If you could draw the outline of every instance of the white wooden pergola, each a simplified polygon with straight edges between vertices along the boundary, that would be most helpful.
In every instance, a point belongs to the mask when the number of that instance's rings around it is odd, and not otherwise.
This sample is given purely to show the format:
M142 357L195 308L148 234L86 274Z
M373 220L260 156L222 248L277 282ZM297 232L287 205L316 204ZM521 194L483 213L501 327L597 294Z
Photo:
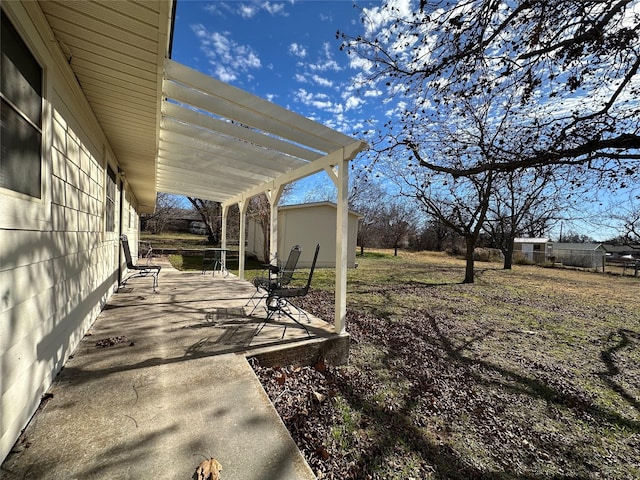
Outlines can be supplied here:
M277 205L285 185L322 171L327 173L337 187L335 328L337 333L345 333L348 226L348 163L365 148L366 144L242 90L231 86L167 58L165 64L162 92L163 96L159 134L156 185L158 191L196 197L221 202L223 207L222 247L226 248L226 227L229 208L237 203L240 213L240 238L245 239L246 214L249 198L262 193L266 194L271 206L270 252L273 257L278 245ZM244 278L245 242L239 241L240 277Z
M89 104L99 123L88 118L88 128L103 131L108 141L106 157L116 157L120 180L133 195L139 213L153 212L158 191L192 196L222 202L224 225L229 207L238 203L241 213L241 238L244 238L245 216L249 197L265 192L271 203L271 251L275 253L277 242L277 204L284 184L324 170L338 187L338 210L336 230L336 332L344 333L347 243L347 204L348 162L366 147L364 143L239 89L230 86L169 59L175 2L171 0L146 0L142 2L115 2L111 0L98 0L90 2L16 2L14 6L25 9L44 31L50 29L59 45L60 63L69 65L73 72L67 81L81 85L83 94L76 101ZM244 243L240 242L241 275L243 275ZM226 244L226 228L222 240Z

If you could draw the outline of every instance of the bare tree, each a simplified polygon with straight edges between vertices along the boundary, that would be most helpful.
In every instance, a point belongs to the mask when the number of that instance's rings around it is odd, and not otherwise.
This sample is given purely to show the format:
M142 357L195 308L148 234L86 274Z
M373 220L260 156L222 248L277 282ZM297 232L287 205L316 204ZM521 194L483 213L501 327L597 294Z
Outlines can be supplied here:
M416 208L408 203L406 199L395 199L389 204L385 206L379 216L379 225L382 230L383 238L386 245L394 248L394 256L398 255L398 249L403 241L407 240L408 235L415 229L416 216Z
M560 217L562 211L569 207L570 197L566 194L574 188L577 181L574 176L570 182L549 167L524 168L517 171L503 172L498 178L490 204L485 230L491 238L493 246L500 249L504 256L504 269L511 269L515 237L516 238L533 231L539 236L545 231L551 221Z
M361 174L350 177L349 200L349 207L362 215L358 226L357 241L360 246L360 255L364 254L365 247L372 246L380 229L381 214L384 210L385 206L389 203L389 197L385 190L381 186L380 182L373 179L366 172Z
M502 154L505 135L510 135L512 129L508 121L511 107L503 102L501 97L489 92L478 104L463 98L460 103L442 105L436 110L440 120L426 119L414 113L403 113L401 132L395 132L392 127L385 135L379 155L393 155L396 177L402 181L405 194L416 198L428 216L436 219L465 240L465 250L466 266L464 283L474 282L474 249L483 229L495 190L499 184L500 174L492 170L486 170L479 173L461 176L439 169L425 168L419 157L429 156L432 162L457 168L468 162L480 161L489 162ZM407 148L404 142L410 138L413 148Z
M260 228L263 236L263 258L265 262L270 262L270 230L271 204L265 193L251 197L249 203L247 213L248 217L252 219ZM279 204L285 203L293 188L294 184L290 184L283 185L283 189L280 197Z
M613 215L613 219L617 224L621 235L607 242L610 243L629 246L640 251L640 195L636 195L623 202L623 205L617 207L617 212Z
M640 206L638 206L632 211L631 211L625 222L624 228L625 230L624 235L625 243L628 245L632 245L636 247L640 244Z
M262 233L262 244L263 248L262 257L265 262L269 262L270 258L270 220L271 210L270 203L266 195L263 193L253 197L250 199L247 213L249 218L253 219L257 226L259 226Z
M640 149L640 85L637 74L640 67L640 22L636 2L629 0L534 0L519 2L500 2L493 0L422 0L409 12L403 11L393 2L363 10L364 34L355 37L342 34L342 48L357 59L357 65L364 66L363 85L386 86L390 96L396 96L405 106L394 138L397 145L411 150L421 166L457 177L491 171L511 171L527 167L551 165L585 165L610 179L623 181L635 171ZM443 121L437 110L438 105L460 103L481 104L488 91L503 95L510 106L509 121L525 139L530 134L531 142L502 143L502 155L469 158L456 164L438 162L424 151L424 146L413 138L412 131L418 122Z
M176 219L181 210L179 207L179 197L172 194L162 193L158 193L156 200L156 207L153 214L146 214L141 216L141 229L156 234L162 233L170 222Z
M220 203L208 200L204 200L197 198L187 197L193 207L200 216L207 227L207 231L208 243L212 245L217 244L220 240L220 236L222 220L222 208Z
M445 249L445 242L452 237L452 232L444 223L437 218L431 218L426 224L420 233L421 239L419 243L420 247L427 250L442 251Z

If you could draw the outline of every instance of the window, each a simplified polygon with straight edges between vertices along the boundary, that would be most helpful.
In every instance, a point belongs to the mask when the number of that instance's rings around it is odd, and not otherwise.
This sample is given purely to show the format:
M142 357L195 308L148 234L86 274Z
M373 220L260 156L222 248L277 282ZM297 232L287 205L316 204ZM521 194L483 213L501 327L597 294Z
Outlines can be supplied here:
M115 173L110 166L107 166L106 193L105 223L105 230L108 232L115 232L115 209L116 187L116 177Z
M42 163L41 155L42 143L42 69L18 34L3 11L1 17L1 28L0 109L1 113L0 130L1 145L0 168L0 187L41 199Z

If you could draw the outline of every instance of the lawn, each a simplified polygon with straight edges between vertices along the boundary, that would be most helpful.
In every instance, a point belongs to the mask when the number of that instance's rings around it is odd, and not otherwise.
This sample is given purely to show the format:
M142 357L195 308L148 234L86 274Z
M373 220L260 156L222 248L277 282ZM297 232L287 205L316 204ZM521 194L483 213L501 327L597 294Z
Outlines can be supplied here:
M207 237L204 235L199 235L183 232L165 232L161 234L152 234L144 232L140 234L140 242L151 243L154 249L158 250L165 248L179 248L196 249L200 248L204 249L208 246Z
M347 328L352 337L349 366L335 367L321 362L314 367L255 368L270 397L319 479L523 478L640 479L640 279L532 266L515 266L512 271L502 271L499 264L478 263L475 284L461 284L465 263L439 253L402 253L397 258L380 250L358 258L359 267L348 272ZM333 315L333 269L319 269L312 287L303 307L329 320Z

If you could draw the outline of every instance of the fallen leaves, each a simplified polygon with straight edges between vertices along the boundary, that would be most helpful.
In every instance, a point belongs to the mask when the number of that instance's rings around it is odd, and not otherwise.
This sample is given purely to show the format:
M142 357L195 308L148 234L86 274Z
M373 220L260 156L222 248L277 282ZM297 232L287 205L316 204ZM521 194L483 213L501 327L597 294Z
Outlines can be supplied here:
M205 460L197 467L196 472L194 476L194 480L221 480L220 472L222 471L222 465L214 458L210 458Z
M124 336L116 336L114 337L110 337L97 341L95 345L96 347L103 348L109 347L122 343L126 342L126 337Z

